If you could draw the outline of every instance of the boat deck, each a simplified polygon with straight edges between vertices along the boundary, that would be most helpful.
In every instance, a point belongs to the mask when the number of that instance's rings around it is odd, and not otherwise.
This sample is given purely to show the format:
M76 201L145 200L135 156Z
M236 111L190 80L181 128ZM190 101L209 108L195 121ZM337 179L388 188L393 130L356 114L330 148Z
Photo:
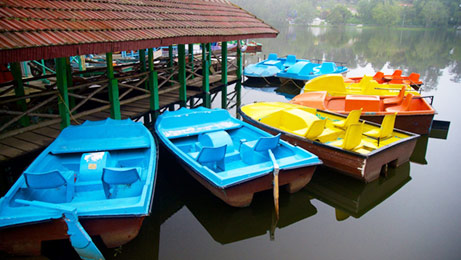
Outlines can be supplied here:
M17 158L32 152L40 151L46 147L58 136L61 131L59 122L58 123L25 132L9 137L0 140L0 162L2 162ZM120 108L122 119L131 118L139 118L151 112L149 98L145 98L130 103L121 105ZM159 95L160 109L162 110L180 102L179 97L179 83L159 91ZM202 83L202 77L196 77L187 81L187 101L202 97L203 93L201 89ZM100 112L94 113L75 119L71 118L71 124L80 124L87 120L102 120L110 117L110 108ZM221 82L221 74L209 75L210 89L211 93L219 92L224 86ZM228 85L234 84L238 78L234 75L228 75Z

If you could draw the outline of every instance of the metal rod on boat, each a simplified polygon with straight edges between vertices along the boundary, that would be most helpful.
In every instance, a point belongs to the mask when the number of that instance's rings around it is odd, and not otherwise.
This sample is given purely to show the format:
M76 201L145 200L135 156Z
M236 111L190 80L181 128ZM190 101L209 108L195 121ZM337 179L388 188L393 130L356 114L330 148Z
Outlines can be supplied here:
M273 175L274 176L273 185L274 185L273 190L274 203L275 207L276 217L277 221L279 218L279 179L278 181L279 173L279 166L276 161L275 157L272 151L272 150L269 149L268 152L274 168Z
M81 259L88 260L104 260L104 257L92 240L90 236L82 226L78 220L77 212L76 208L63 205L59 205L51 203L38 201L29 201L20 199L16 199L14 202L26 205L49 209L56 210L60 212L64 215L64 219L68 227L68 233L70 241L72 245L79 255Z

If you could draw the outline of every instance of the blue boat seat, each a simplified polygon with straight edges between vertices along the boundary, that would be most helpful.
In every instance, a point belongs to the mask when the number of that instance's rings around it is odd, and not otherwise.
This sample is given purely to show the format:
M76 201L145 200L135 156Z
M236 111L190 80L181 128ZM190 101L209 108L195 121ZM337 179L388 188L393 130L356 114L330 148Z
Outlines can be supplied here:
M140 178L139 173L141 168L113 168L105 167L104 169L103 167L102 181L104 192L107 198L112 198L116 197L117 185L126 185L124 186L130 185L141 179ZM110 191L112 186L112 192Z
M83 153L80 160L79 175L79 181L85 182L92 181L100 181L104 167L110 166L106 164L110 161L110 156L109 152L106 151L102 152Z
M280 139L281 134L279 133L278 135L270 137L262 137L256 140L242 143L240 151L242 160L248 164L259 163L270 160L267 152L269 149L274 149L278 147Z
M296 62L296 56L294 55L287 55L286 62L285 60L284 66L287 67L294 65Z
M198 141L201 147L219 147L225 145L226 145L226 153L230 153L234 151L234 147L233 142L230 136L226 131L222 130L220 131L211 132L200 134L198 137Z
M192 156L201 164L213 170L225 170L225 161L224 161L226 153L226 149L227 145L221 145L223 146L215 147L202 147L202 148L198 154L197 157Z
M271 53L268 55L268 59L266 60L277 60L278 58L276 53Z
M69 202L73 199L75 191L74 185L76 176L73 171L67 171L53 170L48 172L24 172L24 176L27 187L31 189L53 189L57 190L61 189L65 189L65 202Z
M336 66L334 62L323 62L320 68L320 72L321 74L325 74L332 73L336 71Z

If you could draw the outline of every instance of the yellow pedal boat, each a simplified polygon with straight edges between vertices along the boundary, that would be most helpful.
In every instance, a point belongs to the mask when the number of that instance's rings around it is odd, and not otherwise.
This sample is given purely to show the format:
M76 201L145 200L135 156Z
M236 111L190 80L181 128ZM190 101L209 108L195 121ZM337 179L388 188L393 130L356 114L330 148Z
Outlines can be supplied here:
M386 172L388 165L396 167L408 161L414 149L418 135L400 130L394 128L395 114L386 115L382 125L366 121L360 120L361 110L354 110L347 117L342 115L298 105L280 102L260 102L242 106L239 111L243 120L273 134L281 133L284 140L301 147L315 154L323 161L326 166L367 182L371 182L379 177L381 172Z
M319 91L327 91L331 96L360 95L397 96L404 85L406 93L411 93L417 97L421 94L408 85L400 84L393 84L383 85L374 80L372 76L364 76L359 83L347 83L341 75L336 75L331 74L318 77L311 80L306 83L303 89L304 92Z

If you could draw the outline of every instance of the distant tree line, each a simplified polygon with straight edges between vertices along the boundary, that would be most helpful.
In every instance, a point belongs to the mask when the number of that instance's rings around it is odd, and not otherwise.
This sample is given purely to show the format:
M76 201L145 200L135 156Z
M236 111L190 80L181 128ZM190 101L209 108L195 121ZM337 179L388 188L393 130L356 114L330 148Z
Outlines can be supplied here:
M323 19L330 24L359 24L374 25L397 26L438 27L456 27L461 25L461 0L402 0L398 1L394 0L287 0L283 1L275 0L255 0L251 1L241 0L231 0L231 1L254 14L268 23L279 24L289 21L298 24L305 24L309 23L316 17Z

